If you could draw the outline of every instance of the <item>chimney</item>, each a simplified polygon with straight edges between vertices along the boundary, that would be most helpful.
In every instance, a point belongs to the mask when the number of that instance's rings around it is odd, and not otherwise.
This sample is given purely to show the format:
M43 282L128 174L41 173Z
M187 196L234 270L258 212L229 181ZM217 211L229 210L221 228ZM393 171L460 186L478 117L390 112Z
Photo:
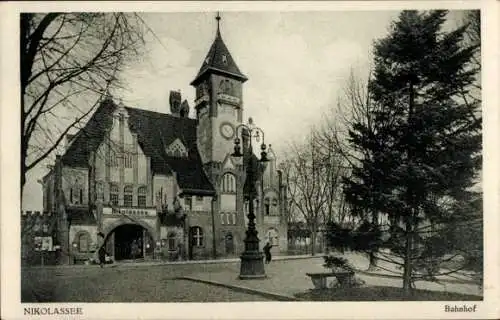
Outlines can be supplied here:
M188 118L189 114L189 110L190 110L189 104L187 100L184 100L181 105L180 110L180 117L184 118Z
M170 111L173 116L179 117L180 115L181 105L182 99L180 90L178 91L170 91L169 100L170 107Z

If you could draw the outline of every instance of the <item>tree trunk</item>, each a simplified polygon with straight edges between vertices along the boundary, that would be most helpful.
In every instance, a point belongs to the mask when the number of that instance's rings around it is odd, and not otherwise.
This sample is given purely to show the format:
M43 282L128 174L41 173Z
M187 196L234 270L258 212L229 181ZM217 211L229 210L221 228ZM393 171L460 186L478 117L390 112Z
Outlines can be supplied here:
M403 284L403 288L404 292L407 296L411 294L412 266L411 262L412 244L412 231L411 233L412 225L409 217L406 223L406 247L404 257L404 263Z
M316 227L314 226L312 227L311 238L311 255L314 256L316 252L316 247L315 249L316 243Z
M370 248L369 257L369 270L377 269L377 266L378 260L376 256L376 254L378 250L378 248ZM378 227L378 215L376 211L373 211L372 214L372 224L373 226L377 225Z

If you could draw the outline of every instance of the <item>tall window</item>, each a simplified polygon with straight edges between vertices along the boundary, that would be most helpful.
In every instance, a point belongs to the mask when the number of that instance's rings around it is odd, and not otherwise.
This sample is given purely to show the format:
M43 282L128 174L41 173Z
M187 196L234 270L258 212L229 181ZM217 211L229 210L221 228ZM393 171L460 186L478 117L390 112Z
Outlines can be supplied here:
M117 206L119 205L119 191L118 186L114 185L110 185L110 201L112 205Z
M124 167L127 168L132 168L133 166L133 158L131 153L126 153L123 155L124 163Z
M176 234L172 232L170 233L169 233L167 238L168 244L168 249L169 251L173 251L177 249L176 246Z
M96 185L96 192L97 200L105 201L104 200L104 194L103 183L101 182L97 182Z
M234 94L233 83L230 81L226 79L227 80L221 80L220 84L219 85L219 89L225 94L232 95Z
M225 173L222 177L222 182L221 191L224 193L235 193L236 191L236 180L234 175L230 173Z
M124 206L127 207L132 207L133 205L133 190L132 186L125 186L124 189Z
M143 186L138 188L138 206L141 207L146 207L146 194L147 192L146 187Z
M115 151L116 150L110 150L109 157L109 166L114 167L118 167L118 160L117 155Z
M265 214L268 215L270 214L270 202L269 198L265 198L264 202L265 208Z
M192 199L191 197L187 197L185 198L184 199L184 205L186 210L192 211Z
M277 215L278 213L278 202L277 198L273 198L272 201L272 209L271 211L273 215Z
M83 232L85 233L80 234L78 238L78 250L81 252L87 252L89 251L89 247L90 237L88 233L87 232Z
M201 227L195 226L196 227L191 227L191 242L193 246L195 246L199 247L203 246L203 231Z

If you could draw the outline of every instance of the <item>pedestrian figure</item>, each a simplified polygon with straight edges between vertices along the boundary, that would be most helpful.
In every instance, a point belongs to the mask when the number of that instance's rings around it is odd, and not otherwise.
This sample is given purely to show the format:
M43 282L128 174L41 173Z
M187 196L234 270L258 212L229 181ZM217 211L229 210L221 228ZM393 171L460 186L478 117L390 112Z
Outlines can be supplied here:
M106 253L105 249L103 244L98 251L99 264L102 269L105 263Z
M270 251L273 246L268 242L267 242L263 249L264 251L265 256L266 260L266 264L269 264L271 260L272 256L271 255L271 251Z
M136 259L138 255L139 246L138 245L136 240L133 240L132 244L131 245L131 251L132 259Z

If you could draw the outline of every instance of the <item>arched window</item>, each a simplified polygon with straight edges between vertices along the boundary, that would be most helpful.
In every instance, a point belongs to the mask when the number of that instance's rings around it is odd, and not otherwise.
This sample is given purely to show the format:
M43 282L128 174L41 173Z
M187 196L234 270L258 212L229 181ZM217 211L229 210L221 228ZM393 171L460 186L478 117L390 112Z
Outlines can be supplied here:
M141 207L146 207L146 198L147 190L145 186L142 186L138 188L138 206Z
M168 246L168 250L171 251L175 251L177 249L176 238L176 234L174 232L170 232L167 237Z
M265 215L269 215L270 213L270 201L268 197L267 196L264 200L265 211Z
M273 198L272 201L272 205L271 214L276 215L278 214L278 202L277 198Z
M132 207L133 205L133 190L132 186L125 186L124 189L124 206L127 207Z
M180 139L177 139L169 145L166 150L167 155L178 158L184 158L188 157L188 151Z
M203 245L203 230L202 228L198 226L195 226L190 228L191 242L192 245L198 247L204 246Z
M89 252L90 240L90 235L86 232L82 232L78 237L78 242L77 240L78 247L78 251L81 252L85 252L83 253Z
M236 179L234 175L230 173L226 173L222 176L221 191L224 193L235 193L236 191Z
M119 190L117 185L112 185L114 184L110 185L110 203L115 206L118 206L119 204Z
M96 185L96 194L97 200L104 201L104 194L103 183L101 182L97 182Z

